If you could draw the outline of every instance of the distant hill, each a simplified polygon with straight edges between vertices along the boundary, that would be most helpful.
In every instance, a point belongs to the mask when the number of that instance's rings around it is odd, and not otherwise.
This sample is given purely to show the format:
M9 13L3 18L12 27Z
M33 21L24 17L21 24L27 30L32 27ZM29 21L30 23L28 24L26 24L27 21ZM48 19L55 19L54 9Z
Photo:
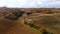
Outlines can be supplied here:
M45 12L49 11L56 12L60 12L60 8L12 8L0 7L0 13L3 12L12 12L16 11L17 12L21 11L30 12L44 12L45 10Z

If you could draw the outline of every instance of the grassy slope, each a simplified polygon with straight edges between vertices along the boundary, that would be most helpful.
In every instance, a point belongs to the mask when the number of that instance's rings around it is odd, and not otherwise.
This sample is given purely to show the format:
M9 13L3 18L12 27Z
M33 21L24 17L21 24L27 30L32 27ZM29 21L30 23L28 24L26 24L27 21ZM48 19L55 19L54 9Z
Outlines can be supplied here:
M24 24L23 23L24 23L24 19L20 20L22 21L22 24L27 27L31 28L31 30L32 30L38 34L41 34L38 29L32 28Z
M12 26L12 28L7 30L9 30L8 32L6 29L6 33L2 33L5 34L37 34L37 32L36 32L32 29L31 28L26 26L23 24L24 22L25 21L20 19L16 21L13 21L13 24L11 23L12 22L3 18L0 18L0 22L3 23L7 22L8 23L9 21L10 24L5 27L5 28L10 25L12 25L14 24L15 26L14 27ZM16 23L17 24L15 24L15 23ZM4 32L5 32L5 31L4 30ZM0 32L0 34L1 34L1 33Z
M20 27L24 30L21 30L27 34L38 34L38 33L28 26L27 27L24 23L24 20L22 19L20 19L17 21L21 23L19 24L23 27ZM26 31L28 32L25 32Z

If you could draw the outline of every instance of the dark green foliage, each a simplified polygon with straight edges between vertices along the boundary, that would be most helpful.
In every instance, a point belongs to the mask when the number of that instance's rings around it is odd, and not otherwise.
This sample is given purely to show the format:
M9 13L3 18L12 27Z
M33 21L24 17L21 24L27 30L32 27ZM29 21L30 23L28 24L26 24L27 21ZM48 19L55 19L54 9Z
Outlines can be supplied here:
M27 25L31 26L29 27L34 27L34 23L27 23L25 20L24 24Z
M29 25L29 26L34 28L37 29L41 28L33 23L28 23L25 21L24 23L25 25Z
M28 23L26 22L23 23L26 25L28 25Z
M54 34L47 31L44 29L42 33L43 34Z
M53 14L52 10L48 10L48 14Z
M35 25L34 28L36 29L40 29L40 27Z
M16 20L24 14L24 12L22 11L18 11L20 12L11 12L11 15L9 12L9 15L4 17L5 18L12 20Z
M32 14L30 11L29 13L25 13L28 15Z
M11 13L15 16L17 17L15 18L21 17L19 16L23 16L21 15L26 12L23 11L18 11L20 12L15 12Z
M53 12L49 11L48 10L48 14L53 14Z

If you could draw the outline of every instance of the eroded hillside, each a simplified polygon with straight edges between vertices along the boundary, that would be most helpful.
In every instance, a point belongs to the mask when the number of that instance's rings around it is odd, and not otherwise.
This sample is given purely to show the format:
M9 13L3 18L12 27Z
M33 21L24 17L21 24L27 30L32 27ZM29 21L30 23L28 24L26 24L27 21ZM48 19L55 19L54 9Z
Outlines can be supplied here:
M56 8L26 8L26 9L21 8L19 9L19 8L4 8L4 9L2 9L0 8L0 23L1 23L0 31L1 30L0 32L1 32L1 34L5 34L6 33L6 34L38 34L37 32L33 30L32 28L37 29L38 32L40 32L39 34L42 33L43 34L44 30L43 29L45 29L49 33L46 33L46 34L60 34L59 30L60 31L60 9L56 9ZM42 30L42 32L40 32ZM3 27L1 28L1 27ZM9 29L7 30L7 29ZM15 28L16 28L16 29ZM5 30L5 31L4 31ZM7 32L8 31L8 32ZM4 33L3 33L4 32Z

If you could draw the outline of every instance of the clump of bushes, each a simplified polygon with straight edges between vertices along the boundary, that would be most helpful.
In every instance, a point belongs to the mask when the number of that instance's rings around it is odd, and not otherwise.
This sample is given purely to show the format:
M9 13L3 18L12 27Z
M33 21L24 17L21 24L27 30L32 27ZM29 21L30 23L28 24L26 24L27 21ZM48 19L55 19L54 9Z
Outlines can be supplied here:
M42 30L42 27L38 26L33 23L27 23L25 20L24 24L29 26L33 28L35 28L33 29L39 31L43 34L54 34L49 32L44 28Z
M24 12L22 11L18 12L12 12L8 14L10 15L4 16L4 18L12 20L16 20L23 15Z

